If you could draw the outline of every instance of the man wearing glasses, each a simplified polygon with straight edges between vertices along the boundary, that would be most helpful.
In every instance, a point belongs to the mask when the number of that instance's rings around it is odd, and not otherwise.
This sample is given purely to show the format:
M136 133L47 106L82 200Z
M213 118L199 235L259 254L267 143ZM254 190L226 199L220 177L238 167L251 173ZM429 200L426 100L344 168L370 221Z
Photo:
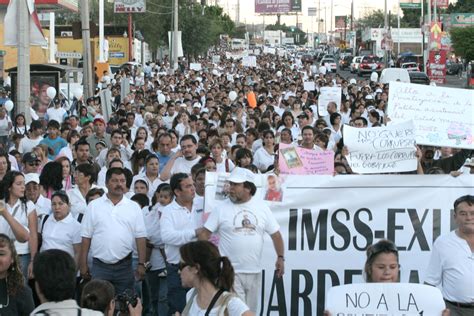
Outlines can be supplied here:
M426 275L425 283L434 286L441 286L443 296L451 316L470 316L474 315L474 195L466 195L457 199L454 203L454 218L457 225L457 229L437 238L433 246L432 252Z
M38 170L41 163L41 162L38 156L33 152L28 152L23 155L22 160L22 170L24 174L33 173L34 173L38 174Z

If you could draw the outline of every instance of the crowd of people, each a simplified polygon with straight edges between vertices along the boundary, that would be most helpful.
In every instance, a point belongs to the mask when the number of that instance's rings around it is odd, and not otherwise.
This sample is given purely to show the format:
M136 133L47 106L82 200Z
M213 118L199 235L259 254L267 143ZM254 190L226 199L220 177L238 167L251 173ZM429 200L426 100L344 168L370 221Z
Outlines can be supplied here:
M257 56L257 67L243 67L239 61L225 58L225 52L214 52L198 61L203 69L195 72L183 60L174 72L166 61L146 64L111 75L105 72L99 81L96 95L86 100L75 100L69 111L63 109L60 101L55 99L44 116L28 125L22 112L11 119L2 104L0 111L0 250L0 313L11 315L47 314L74 315L79 311L86 315L101 313L112 315L115 310L127 311L132 315L221 315L253 315L257 310L261 289L262 254L265 234L271 237L275 254L275 268L278 278L285 273L285 248L279 225L269 206L256 197L255 175L266 173L273 182L279 174L278 158L279 144L299 146L309 150L334 152L335 175L354 174L347 160L348 150L344 143L344 125L365 128L385 125L389 119L386 114L389 86L365 79L343 78L337 74L328 73L326 68L304 63L296 58L265 54ZM454 204L455 215L459 228L448 237L442 236L436 241L426 283L441 287L451 315L473 315L474 297L472 254L474 250L474 197L468 194ZM473 173L474 163L466 163L472 154L472 150L418 146L418 174L458 174L467 167ZM369 282L398 282L398 263L375 264L379 252L397 254L396 246L385 240L381 251L372 246L365 271ZM230 172L228 197L210 210L204 208L205 172ZM319 88L339 86L343 89L341 107L330 101L325 117L318 114ZM303 81L315 81L315 91L305 91ZM281 199L281 193L270 191L269 200ZM211 63L211 55L220 55L219 63Z

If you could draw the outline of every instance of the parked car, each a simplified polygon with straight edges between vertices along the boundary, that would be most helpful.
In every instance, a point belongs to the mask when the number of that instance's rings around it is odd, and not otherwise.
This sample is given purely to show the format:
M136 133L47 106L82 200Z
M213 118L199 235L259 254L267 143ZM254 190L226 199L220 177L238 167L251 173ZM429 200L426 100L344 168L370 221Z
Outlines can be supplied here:
M360 61L362 58L362 56L357 56L353 58L351 63L350 66L350 72L353 73L357 72L360 62Z
M460 71L462 71L462 64L454 62L451 60L447 60L446 64L447 74L450 75L454 75L459 74Z
M402 64L411 62L415 62L418 66L420 70L423 70L423 56L421 55L407 55L399 57L396 63L396 67L400 68Z
M325 66L326 66L328 71L335 72L337 71L337 64L335 59L333 58L323 58L321 61L320 65Z
M351 55L346 55L345 57L339 60L339 67L342 71L343 70L347 68L350 68L351 60L352 62L353 56Z
M401 66L402 69L406 69L410 72L413 71L417 71L419 72L420 70L417 64L418 63L413 62L409 62L407 63L403 63Z
M406 69L398 68L386 68L382 70L382 71L379 78L379 82L384 84L388 83L392 81L399 81L405 83L410 83L410 77L409 73Z
M360 62L357 72L359 76L363 76L365 74L371 74L372 72L376 72L380 75L381 72L383 68L383 64L377 56L371 55L367 55L369 56L363 56Z
M310 54L305 54L301 56L301 61L304 63L313 63L314 61L314 56Z
M430 84L430 80L426 73L425 72L415 71L411 71L409 72L410 82L412 83L429 85Z

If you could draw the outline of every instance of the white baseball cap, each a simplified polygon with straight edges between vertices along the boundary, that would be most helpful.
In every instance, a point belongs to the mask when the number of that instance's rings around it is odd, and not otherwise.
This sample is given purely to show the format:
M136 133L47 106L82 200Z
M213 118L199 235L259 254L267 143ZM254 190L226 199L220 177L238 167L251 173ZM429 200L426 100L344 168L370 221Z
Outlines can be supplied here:
M252 182L252 184L255 180L255 174L248 169L239 167L235 167L237 168L234 168L228 179L229 182L237 183Z
M39 175L36 173L28 173L24 175L25 177L25 184L27 184L31 182L38 184L40 183Z

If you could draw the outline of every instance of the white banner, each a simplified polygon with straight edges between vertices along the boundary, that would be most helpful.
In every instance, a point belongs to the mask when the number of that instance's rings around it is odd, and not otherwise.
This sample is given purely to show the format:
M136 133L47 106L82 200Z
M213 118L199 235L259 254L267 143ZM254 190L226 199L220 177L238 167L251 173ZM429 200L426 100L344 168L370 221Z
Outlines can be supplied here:
M281 201L267 201L280 225L285 247L285 276L281 279L274 277L276 256L271 239L266 236L262 259L264 268L262 276L263 288L258 315L292 315L322 315L326 293L333 286L344 284L365 283L362 275L366 248L384 237L395 242L399 250L402 283L423 283L433 243L437 237L452 230L455 223L451 215L454 200L474 191L473 175L462 175L456 178L448 175L433 175L311 176L288 175L279 177ZM216 195L216 188L225 189L225 179L209 172L206 176L206 187L205 210L210 210L219 198L225 196L220 193ZM256 177L257 192L255 198L264 199L266 174Z
M304 81L304 90L310 92L315 90L316 89L315 82L313 81Z
M115 0L114 3L114 13L145 13L146 11L146 1L144 0Z
M399 283L367 283L363 284L356 284L336 286L331 288L328 293L326 308L332 315L344 316L355 315L386 315L411 316L427 315L440 316L445 308L445 305L441 291L437 288L432 286L421 284Z
M415 133L413 121L409 121L403 123L380 127L368 128L357 128L345 125L343 130L344 138L344 144L348 147L349 151L347 159L353 172L362 174L379 173L387 173L413 171L417 169L416 147L415 140Z
M417 144L474 149L474 141L473 137L474 125L474 90L460 89L430 86L397 82L390 82L389 96L387 113L392 122L397 122L413 120L416 128L416 138Z
M320 90L320 95L318 99L318 112L320 116L327 116L328 114L327 110L327 106L329 102L335 102L337 106L337 110L339 111L341 104L341 98L342 92L341 87L321 87Z

